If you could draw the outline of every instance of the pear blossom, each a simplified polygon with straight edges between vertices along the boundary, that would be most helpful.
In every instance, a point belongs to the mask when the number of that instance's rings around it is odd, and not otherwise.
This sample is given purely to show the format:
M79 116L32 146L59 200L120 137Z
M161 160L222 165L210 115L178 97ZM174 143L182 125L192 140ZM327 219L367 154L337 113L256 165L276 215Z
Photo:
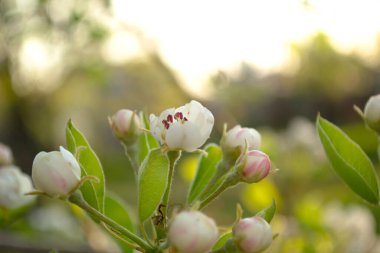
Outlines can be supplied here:
M8 165L13 163L13 157L11 149L7 146L2 143L0 143L0 165Z
M68 151L62 147L60 147L60 151L45 152L41 152L37 154L33 162L32 171L32 177L36 188L41 191L52 197L64 197L70 194L78 185L81 178L81 171L80 166L74 156Z
M375 131L380 134L380 94L373 96L367 101L367 102L364 109L364 119L366 123L369 127Z
M269 157L264 152L257 150L252 150L241 156L237 162L237 171L242 181L249 183L254 183L259 181L266 177L269 173L271 168L271 163Z
M33 196L26 196L25 194L32 191L33 188L31 180L29 176L21 171L18 167L12 165L8 166L4 166L0 168L0 207L11 209L20 207L29 203L33 201L36 198Z
M200 103L193 100L191 102L178 108L171 108L162 112L158 117L152 114L150 116L150 129L155 138L159 141L161 145L166 145L169 150L183 150L191 152L202 146L209 137L214 123L214 118L211 112Z
M127 109L122 109L118 111L114 114L114 115L108 118L111 127L115 136L120 140L124 142L129 143L135 141L137 136L140 131L141 124L139 118L135 112Z
M248 150L252 150L259 149L261 144L261 136L259 132L255 129L253 128L243 128L239 125L237 125L231 129L226 133L224 142L223 144L224 148L230 149L234 149L238 146L241 150L245 147L246 143L247 145Z
M209 251L213 246L217 240L218 236L218 229L213 219L210 218L198 211L183 211L174 217L170 225L168 235L170 243L181 253L204 253Z
M234 226L232 230L234 242L243 253L255 253L260 252L264 250L269 247L272 241L272 230L270 225L264 218L257 216L248 218L242 219Z

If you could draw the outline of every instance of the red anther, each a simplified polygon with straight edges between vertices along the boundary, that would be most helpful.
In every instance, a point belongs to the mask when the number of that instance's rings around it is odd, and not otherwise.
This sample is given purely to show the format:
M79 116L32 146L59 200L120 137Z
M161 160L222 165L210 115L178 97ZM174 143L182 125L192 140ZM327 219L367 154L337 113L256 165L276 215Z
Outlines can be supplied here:
M172 115L168 115L167 118L167 122L172 123L173 123L173 116Z
M165 128L168 129L170 125L167 120L162 120L162 122Z
M183 116L182 112L177 112L176 114L175 112L174 118L177 119L179 118L181 121L183 118Z

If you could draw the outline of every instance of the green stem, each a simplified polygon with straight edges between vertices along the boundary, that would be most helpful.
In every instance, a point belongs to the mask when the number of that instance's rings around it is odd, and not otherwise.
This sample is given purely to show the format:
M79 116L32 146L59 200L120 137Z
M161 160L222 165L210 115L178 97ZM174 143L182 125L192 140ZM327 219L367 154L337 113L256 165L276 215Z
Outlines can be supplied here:
M163 221L156 225L156 229L157 239L158 241L166 237L166 225L167 213L169 204L169 200L171 189L173 178L176 163L180 157L181 153L181 151L169 151L168 154L169 162L169 166L168 183L160 206L164 207L160 210L163 220Z
M154 249L145 241L138 236L133 233L119 224L92 207L85 201L82 195L79 191L77 191L69 197L69 201L74 204L75 204L99 220L103 222L108 226L114 230L125 236L140 246L145 252L149 253L153 253Z
M215 186L222 177L227 173L229 168L230 168L229 163L225 160L223 159L219 161L219 162L217 165L216 171L215 173L206 187L203 191L200 196L200 200L210 194L208 193L213 190Z
M201 202L199 206L199 210L203 209L206 206L213 200L220 195L223 191L232 186L236 185L239 181L239 179L237 178L235 173L231 173L227 175L223 183L212 193Z
M136 145L128 145L122 142L121 142L123 146L125 153L126 157L127 157L130 164L134 172L136 177L137 177L138 173L139 166L136 160L136 153L137 153L136 149Z

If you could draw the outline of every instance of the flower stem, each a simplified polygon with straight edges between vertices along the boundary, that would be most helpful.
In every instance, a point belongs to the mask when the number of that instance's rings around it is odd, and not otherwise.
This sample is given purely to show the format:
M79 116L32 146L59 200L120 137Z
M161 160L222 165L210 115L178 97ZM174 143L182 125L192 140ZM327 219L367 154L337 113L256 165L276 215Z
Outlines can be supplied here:
M84 199L82 194L78 191L77 191L69 197L69 201L74 204L75 204L99 220L103 222L113 230L125 236L140 246L144 251L145 252L149 253L153 253L154 249L145 241L135 234L130 231L111 219L89 205Z
M201 202L199 206L199 210L203 209L206 206L213 200L220 195L223 191L232 186L236 185L239 181L239 180L235 173L230 173L226 175L226 177L223 183L212 193L208 196L202 201Z
M155 225L157 235L157 239L158 241L166 237L166 226L167 214L171 189L173 178L176 163L180 157L181 153L181 151L170 151L168 152L169 164L169 170L167 187L161 203L162 203L159 208L159 211L163 219L160 223ZM164 207L161 210L160 207Z

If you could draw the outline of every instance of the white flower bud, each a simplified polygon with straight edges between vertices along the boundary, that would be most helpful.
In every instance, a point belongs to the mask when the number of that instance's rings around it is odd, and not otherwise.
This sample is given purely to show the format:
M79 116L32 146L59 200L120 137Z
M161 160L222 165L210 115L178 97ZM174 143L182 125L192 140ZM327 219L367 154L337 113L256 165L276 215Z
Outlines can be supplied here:
M249 183L253 183L258 182L264 178L269 174L271 167L271 163L269 157L264 153L258 150L252 150L241 156L237 162L237 171L242 181Z
M120 140L126 143L130 143L135 141L140 131L141 124L139 118L135 112L130 110L124 109L120 109L122 110L117 111L114 115L108 118L111 127L115 136Z
M252 150L259 149L261 144L261 136L259 132L255 129L253 128L243 128L239 125L236 125L236 126L229 130L226 134L225 139L223 144L224 148L229 149L234 149L239 146L240 150L244 149L246 144L247 144L247 146L248 150Z
M13 163L13 157L11 149L7 146L1 143L0 144L0 165L9 165Z
M368 126L379 134L380 134L380 94L373 96L367 101L367 102L364 109L364 117L365 121Z
M232 231L233 235L233 239L235 243L238 247L243 253L253 253L260 252L264 250L269 247L272 241L272 230L270 224L267 223L266 220L258 216L254 216L254 217L242 219L234 226Z
M4 166L0 168L0 207L7 208L11 209L20 207L29 203L36 198L33 196L27 196L24 194L33 191L32 183L30 177L26 174L22 173L18 167L14 166Z
M170 225L169 230L168 236L171 243L180 253L203 253L208 252L212 248L216 241L218 237L218 229L213 219L210 218L198 211L184 211L175 216Z
M176 109L174 108L168 109L161 113L159 117L150 114L150 129L155 137L160 143L162 145L166 145L169 150L183 150L191 152L202 146L209 137L214 123L214 118L211 112L206 108L202 106L199 102L193 100L189 103Z
M37 154L33 162L32 171L32 176L35 187L52 197L64 197L71 193L79 184L81 177L81 171L80 166L73 155L68 151L62 147L60 147L60 151L45 152L41 152Z

